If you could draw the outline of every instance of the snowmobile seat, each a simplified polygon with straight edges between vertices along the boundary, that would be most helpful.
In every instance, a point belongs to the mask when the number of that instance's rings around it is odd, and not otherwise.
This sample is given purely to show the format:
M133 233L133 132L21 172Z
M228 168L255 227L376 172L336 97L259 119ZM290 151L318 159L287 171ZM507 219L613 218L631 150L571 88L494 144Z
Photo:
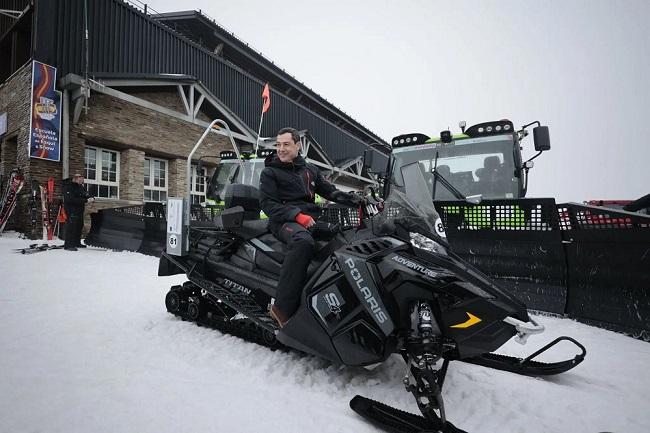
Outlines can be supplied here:
M286 244L279 240L271 233L266 233L253 242L259 248L262 250L263 254L256 254L255 259L255 264L261 269L276 275L280 275L281 266L288 251ZM317 269L321 262L318 258L324 255L322 253L331 242L326 241L316 240L314 260L311 262L307 271L307 276L311 275Z
M260 236L268 232L268 219L244 219L240 229L234 230L237 234L247 240Z

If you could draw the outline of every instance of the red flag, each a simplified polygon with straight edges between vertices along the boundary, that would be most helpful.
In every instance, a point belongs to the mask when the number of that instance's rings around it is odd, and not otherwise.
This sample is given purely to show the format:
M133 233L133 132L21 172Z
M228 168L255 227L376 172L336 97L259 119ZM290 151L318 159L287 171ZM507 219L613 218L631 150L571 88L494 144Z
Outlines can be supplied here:
M263 103L262 112L263 113L267 112L269 109L271 104L270 97L270 90L268 82L264 87L262 94Z

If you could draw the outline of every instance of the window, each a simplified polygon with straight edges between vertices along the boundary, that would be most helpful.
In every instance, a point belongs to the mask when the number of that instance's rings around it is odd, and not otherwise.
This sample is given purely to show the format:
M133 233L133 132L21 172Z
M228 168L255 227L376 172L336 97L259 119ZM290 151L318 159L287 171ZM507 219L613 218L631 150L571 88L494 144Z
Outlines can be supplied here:
M197 178L197 165L192 165L192 184L191 190L192 204L199 204L206 201L206 189L207 181L206 172L205 168L201 168Z
M119 199L119 153L117 152L95 147L85 147L84 154L85 187L89 194L95 197L100 198Z
M153 158L145 158L144 163L144 201L157 202L165 202L167 198L167 161Z

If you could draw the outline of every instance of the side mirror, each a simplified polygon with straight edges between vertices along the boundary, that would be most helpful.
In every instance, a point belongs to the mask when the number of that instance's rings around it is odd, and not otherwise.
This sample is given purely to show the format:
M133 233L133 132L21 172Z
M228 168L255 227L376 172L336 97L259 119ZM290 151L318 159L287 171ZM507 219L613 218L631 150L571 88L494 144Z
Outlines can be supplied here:
M200 158L197 164L196 170L197 172L197 176L200 175L200 174L203 169L203 162Z
M550 150L551 146L550 144L549 131L547 126L539 126L534 128L533 127L534 146L536 151L541 152L545 151Z

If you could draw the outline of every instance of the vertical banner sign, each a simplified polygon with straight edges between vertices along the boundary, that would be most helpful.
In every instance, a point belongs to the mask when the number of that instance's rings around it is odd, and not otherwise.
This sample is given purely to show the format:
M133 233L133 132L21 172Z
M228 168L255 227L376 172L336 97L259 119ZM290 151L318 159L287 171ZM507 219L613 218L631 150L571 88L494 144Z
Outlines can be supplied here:
M32 88L31 114L30 125L29 157L56 161L60 161L61 148L60 143L61 109L61 92L55 90L56 76L56 68L39 62L33 61Z

